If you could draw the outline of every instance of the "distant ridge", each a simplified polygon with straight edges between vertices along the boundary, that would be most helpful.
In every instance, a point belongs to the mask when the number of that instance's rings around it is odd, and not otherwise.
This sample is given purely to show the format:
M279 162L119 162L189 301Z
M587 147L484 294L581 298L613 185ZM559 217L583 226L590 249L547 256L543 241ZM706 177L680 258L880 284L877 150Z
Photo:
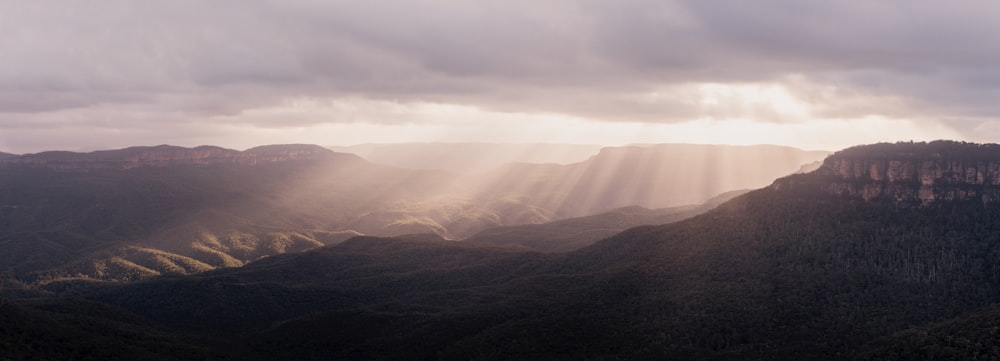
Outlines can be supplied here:
M490 171L509 163L545 163L566 164L579 162L597 153L603 146L588 144L509 143L387 143L385 144L364 144L349 146L330 146L335 151L357 154L367 160L377 163L406 168L443 170L460 174L474 174Z
M14 157L18 156L15 154L0 152L0 160L13 157Z
M257 165L255 164L307 160L331 159L335 157L348 158L360 160L357 156L334 152L316 145L289 144L262 146L240 151L213 146L203 146L188 148L168 145L131 147L123 149L80 153L64 151L50 151L32 154L0 156L0 166L23 166L65 170L96 169L130 169L144 167L162 167L184 165L204 166L218 164Z
M769 186L776 178L797 172L805 164L820 160L830 153L823 151L805 151L797 148L769 145L740 146L691 144L658 144L642 146L607 147L585 161L567 165L545 164L512 164L490 173L484 182L485 195L506 194L526 197L561 217L579 217L608 211L612 209L636 205L652 209L701 204L717 194L738 189L751 189Z

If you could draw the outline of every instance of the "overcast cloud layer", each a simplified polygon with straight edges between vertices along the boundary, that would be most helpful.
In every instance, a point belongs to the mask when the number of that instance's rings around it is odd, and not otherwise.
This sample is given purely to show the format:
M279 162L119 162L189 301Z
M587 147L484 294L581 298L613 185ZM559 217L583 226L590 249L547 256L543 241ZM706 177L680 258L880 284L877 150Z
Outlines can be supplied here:
M693 121L742 120L769 127L841 121L847 124L867 119L898 120L915 128L976 141L996 141L1000 131L1000 1L888 1L706 0L462 1L458 0L274 1L28 1L0 0L0 151L20 152L158 143L241 145L249 141L226 141L227 137L257 137L249 142L296 141L295 135L317 129L358 130L355 143L365 142L364 134L391 129L416 131L421 127L473 126L481 120L441 116L449 114L498 114L493 126L509 115L543 123L547 117L618 124L680 124Z

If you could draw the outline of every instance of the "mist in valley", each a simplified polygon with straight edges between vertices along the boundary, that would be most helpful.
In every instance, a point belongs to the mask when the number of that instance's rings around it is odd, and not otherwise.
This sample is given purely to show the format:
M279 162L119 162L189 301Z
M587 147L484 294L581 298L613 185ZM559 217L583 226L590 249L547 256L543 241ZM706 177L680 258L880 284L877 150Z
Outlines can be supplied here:
M589 217L591 223L570 233L593 233L601 236L571 237L573 242L540 246L543 250L573 250L633 225L667 223L710 209L697 206L724 192L764 186L770 179L795 172L801 165L822 157L825 152L805 152L793 148L678 145L606 148L580 162L565 164L531 164L532 155L481 174L461 174L435 169L402 168L374 163L352 154L338 153L316 146L271 146L272 155L260 156L257 148L242 152L226 150L218 154L176 147L143 147L96 153L43 153L11 158L2 163L5 215L10 223L3 239L10 248L7 268L21 282L42 283L71 279L135 280L163 274L185 274L223 267L236 267L266 256L336 244L359 235L392 237L408 234L432 234L458 242L493 228L545 224L576 217ZM632 214L630 222L601 222L625 211ZM45 259L31 257L43 249L55 256ZM432 164L448 166L452 160L444 158ZM465 153L463 146L454 146L455 153Z

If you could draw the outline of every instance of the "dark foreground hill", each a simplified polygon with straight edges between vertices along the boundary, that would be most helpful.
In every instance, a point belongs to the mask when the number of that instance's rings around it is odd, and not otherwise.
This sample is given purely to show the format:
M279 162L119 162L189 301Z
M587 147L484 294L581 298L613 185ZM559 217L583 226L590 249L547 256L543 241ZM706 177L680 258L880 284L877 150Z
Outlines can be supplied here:
M156 356L168 359L187 349L218 351L237 359L485 359L694 359L731 360L808 359L812 360L956 358L997 359L992 322L1000 305L1000 204L994 198L1000 154L991 146L941 142L854 148L831 156L817 172L783 178L769 187L740 196L705 214L669 225L635 227L591 246L567 254L543 254L446 241L432 235L395 238L362 237L312 251L266 258L245 266L183 277L162 278L127 284L49 283L50 302L69 302L79 298L113 311L87 316L39 306L37 296L7 294L15 316L28 313L37 319L81 320L87 317L106 318L109 329L125 333L136 323L148 325L150 331L126 343L163 346ZM900 164L904 176L882 177L877 164ZM48 350L77 347L74 342L41 341ZM58 332L88 335L94 331L79 325ZM7 358L25 358L20 348L8 348ZM847 161L877 166L841 168ZM31 329L15 319L16 330ZM883 189L881 193L850 190ZM913 173L906 164L919 165Z

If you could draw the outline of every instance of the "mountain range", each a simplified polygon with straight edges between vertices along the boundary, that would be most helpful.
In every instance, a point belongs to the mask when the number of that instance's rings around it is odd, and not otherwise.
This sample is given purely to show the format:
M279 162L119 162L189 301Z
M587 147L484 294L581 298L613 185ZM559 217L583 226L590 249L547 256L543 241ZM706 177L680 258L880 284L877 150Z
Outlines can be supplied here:
M833 360L993 359L999 356L995 327L1000 301L1000 206L992 197L1000 188L991 171L1000 158L995 145L934 142L860 146L832 154L817 171L784 177L763 188L739 195L700 215L667 224L634 227L569 253L544 253L478 243L449 241L433 234L384 237L355 237L339 244L263 258L239 267L125 283L62 281L24 289L3 289L0 316L5 323L1 355L32 355L64 359L96 354L105 359L484 359L796 359ZM90 350L86 341L121 345L116 352Z
M358 236L335 245L262 258L238 267L131 282L55 281L32 287L4 287L0 293L0 318L3 322L0 355L11 358L188 359L692 359L738 360L793 359L838 360L990 359L999 357L995 327L1000 303L1000 204L993 195L1000 190L993 170L1000 160L996 145L936 142L858 146L832 154L816 172L786 176L763 188L739 195L704 213L671 223L633 227L572 252L540 253L519 248L450 241L433 234L382 237Z
M549 189L521 190L528 178L551 187L580 169L604 169L608 173L645 165L641 162L610 163L594 159L573 165L557 166L544 175L518 173L509 169L502 171L508 181L422 169L406 169L372 163L352 154L338 153L314 145L272 145L240 151L208 146L188 148L170 146L140 147L87 153L47 152L0 158L0 248L0 277L30 284L72 278L132 281L163 274L189 274L222 267L237 267L261 257L335 244L357 235L390 236L417 233L433 233L449 239L463 239L493 227L540 224L577 216L591 216L617 204L566 211L567 204L549 202ZM566 250L581 247L628 226L640 224L633 221L614 227L600 226L600 221L591 223L602 230L589 237L575 237L566 244L548 246L547 250ZM588 205L612 198L597 190L573 195ZM785 167L773 170L776 177L797 166L784 160ZM641 221L656 223L680 219L647 217ZM628 192L641 185L623 185L612 192ZM722 161L722 157L702 159L706 167ZM656 152L680 151L687 148L677 146ZM806 152L787 150L801 159Z

